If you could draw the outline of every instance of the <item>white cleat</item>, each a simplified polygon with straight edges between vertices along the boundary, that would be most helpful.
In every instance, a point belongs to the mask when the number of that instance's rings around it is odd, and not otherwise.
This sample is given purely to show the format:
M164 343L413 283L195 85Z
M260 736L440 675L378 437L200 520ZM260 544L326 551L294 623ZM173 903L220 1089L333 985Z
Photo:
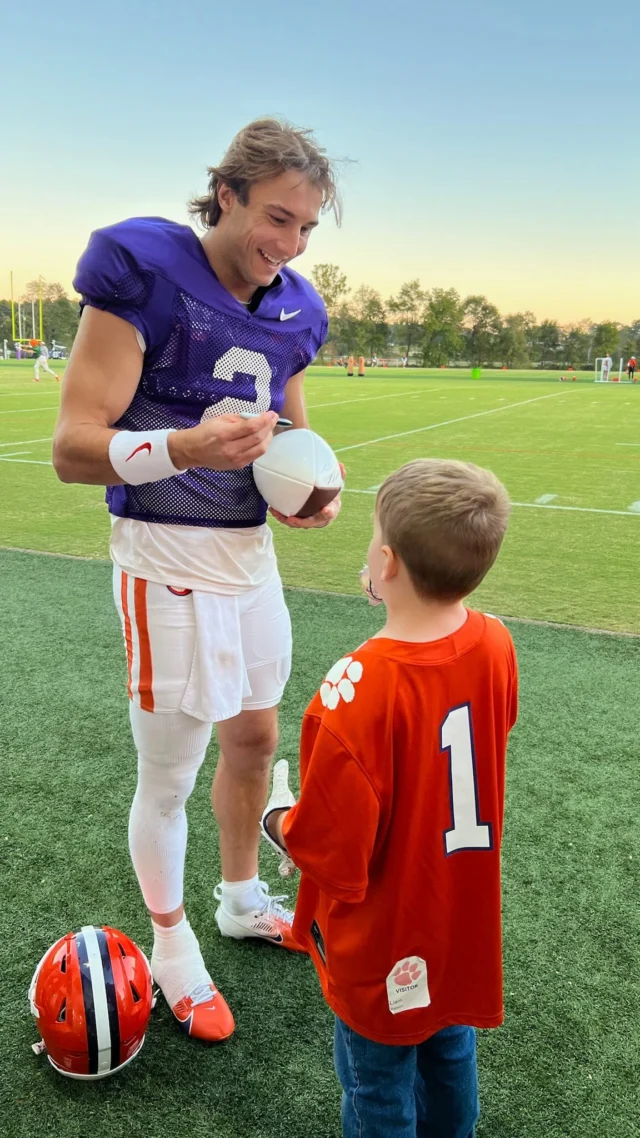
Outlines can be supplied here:
M244 914L238 915L228 913L220 902L215 914L216 920L222 935L236 939L253 938L300 953L306 953L306 949L295 940L292 931L294 913L281 905L287 896L270 897L267 883L259 882L259 888L264 897L264 906ZM214 890L214 899L222 902L222 885L217 885Z

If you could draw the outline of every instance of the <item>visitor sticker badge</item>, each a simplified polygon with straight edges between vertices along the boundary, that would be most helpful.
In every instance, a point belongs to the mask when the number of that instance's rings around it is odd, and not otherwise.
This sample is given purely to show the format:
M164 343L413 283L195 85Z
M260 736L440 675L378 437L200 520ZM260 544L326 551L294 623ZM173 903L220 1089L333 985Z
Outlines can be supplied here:
M431 1001L428 987L426 962L418 956L403 957L393 968L386 979L389 1007L391 1014L397 1014L404 1011L422 1007L428 1007Z

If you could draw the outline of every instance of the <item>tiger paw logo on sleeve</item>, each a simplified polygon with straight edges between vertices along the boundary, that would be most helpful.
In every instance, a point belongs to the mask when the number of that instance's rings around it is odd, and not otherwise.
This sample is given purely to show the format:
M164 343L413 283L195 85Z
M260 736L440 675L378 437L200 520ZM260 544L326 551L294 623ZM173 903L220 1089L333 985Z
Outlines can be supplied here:
M400 959L393 967L386 980L389 1008L390 1012L394 1015L407 1010L429 1006L431 1002L427 979L427 968L425 960L416 956Z
M339 660L329 671L320 689L320 697L324 706L331 710L335 710L338 706L341 699L350 704L354 700L356 692L356 685L363 676L363 664L349 656Z

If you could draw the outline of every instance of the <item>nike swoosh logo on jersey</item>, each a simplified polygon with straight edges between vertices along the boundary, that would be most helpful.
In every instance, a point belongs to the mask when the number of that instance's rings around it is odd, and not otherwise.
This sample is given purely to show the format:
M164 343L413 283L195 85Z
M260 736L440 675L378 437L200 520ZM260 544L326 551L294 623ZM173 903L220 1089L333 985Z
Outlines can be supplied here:
M303 310L299 309L289 313L284 312L286 311L282 307L280 314L280 321L288 320L299 314Z
M129 462L128 461L134 457L134 456L142 451L147 450L150 455L152 448L152 444L149 442L145 442L136 448L128 457L125 461Z

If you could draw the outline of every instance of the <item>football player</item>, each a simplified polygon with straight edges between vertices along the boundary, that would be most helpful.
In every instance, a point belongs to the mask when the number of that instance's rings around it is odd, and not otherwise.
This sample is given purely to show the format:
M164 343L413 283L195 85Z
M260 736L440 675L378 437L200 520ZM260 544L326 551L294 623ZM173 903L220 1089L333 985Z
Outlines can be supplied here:
M330 162L309 132L272 118L249 123L232 142L220 165L210 169L208 192L189 206L206 230L201 240L192 229L157 217L134 218L94 232L79 263L74 284L82 299L82 318L67 370L54 446L54 464L61 481L107 485L115 598L126 646L131 727L138 754L138 783L130 814L129 845L136 874L153 923L152 973L180 1024L191 1035L207 1040L226 1039L234 1029L233 1015L212 980L183 908L183 875L187 837L186 804L216 725L220 754L212 789L212 803L219 829L223 881L215 889L217 923L223 936L256 938L299 951L291 930L293 916L258 878L259 821L267 796L270 764L278 741L278 707L291 668L291 630L263 500L255 487L250 464L267 449L280 413L298 427L308 426L303 391L304 374L327 336L327 316L321 297L288 263L303 252L322 212L332 209L339 221L339 201ZM275 515L282 524L300 528L325 527L337 516L339 499L305 521Z
M36 349L38 354L35 363L34 382L40 382L40 368L42 367L46 373L52 376L58 382L60 377L49 367L49 352L46 344L42 341Z

